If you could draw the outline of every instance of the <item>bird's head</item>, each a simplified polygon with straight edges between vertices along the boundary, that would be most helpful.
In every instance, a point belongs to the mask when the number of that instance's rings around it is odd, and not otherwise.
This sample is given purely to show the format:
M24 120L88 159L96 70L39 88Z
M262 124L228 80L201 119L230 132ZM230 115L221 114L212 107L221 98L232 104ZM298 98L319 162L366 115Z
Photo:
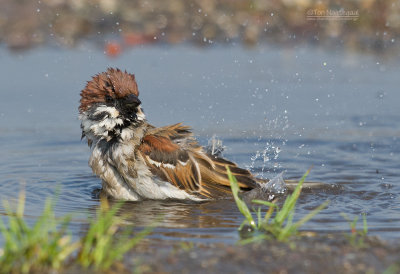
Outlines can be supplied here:
M141 102L138 97L139 93L136 81L134 75L110 67L107 71L96 75L89 81L86 86L81 92L81 97L79 109L79 117L81 121L82 137L87 137L90 144L94 139L103 139L107 141L123 138L128 133L125 129L142 124L145 120L145 116L141 108Z

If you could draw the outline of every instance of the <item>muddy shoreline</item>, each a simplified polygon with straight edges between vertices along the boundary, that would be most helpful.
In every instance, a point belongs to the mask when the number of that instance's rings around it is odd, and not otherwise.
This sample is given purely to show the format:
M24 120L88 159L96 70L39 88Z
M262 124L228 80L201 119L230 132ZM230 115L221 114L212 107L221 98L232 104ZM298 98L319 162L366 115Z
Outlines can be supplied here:
M147 273L269 273L381 273L388 271L387 273L398 273L400 260L400 244L393 245L383 242L376 238L370 237L365 239L366 246L361 248L350 245L346 236L340 235L327 235L308 237L293 240L289 243L283 243L268 241L244 245L206 244L196 245L192 247L190 245L183 248L178 247L174 250L162 249L152 249L141 254L141 250L136 250L131 256L127 256L127 260L133 256L135 262L131 267L137 266L137 270Z

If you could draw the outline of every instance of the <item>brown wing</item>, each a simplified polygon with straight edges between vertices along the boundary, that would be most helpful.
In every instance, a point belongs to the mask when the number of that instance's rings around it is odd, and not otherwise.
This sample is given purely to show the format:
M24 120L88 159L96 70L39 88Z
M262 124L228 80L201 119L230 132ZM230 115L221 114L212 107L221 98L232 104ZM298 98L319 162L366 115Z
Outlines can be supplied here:
M206 154L194 138L189 128L180 124L170 126L150 129L145 136L139 149L148 166L150 166L152 173L164 180L189 193L209 198L217 198L230 193L230 185L226 171L226 166L228 166L239 182L239 186L243 189L251 189L257 186L256 181L249 171L240 168L235 164L222 158Z

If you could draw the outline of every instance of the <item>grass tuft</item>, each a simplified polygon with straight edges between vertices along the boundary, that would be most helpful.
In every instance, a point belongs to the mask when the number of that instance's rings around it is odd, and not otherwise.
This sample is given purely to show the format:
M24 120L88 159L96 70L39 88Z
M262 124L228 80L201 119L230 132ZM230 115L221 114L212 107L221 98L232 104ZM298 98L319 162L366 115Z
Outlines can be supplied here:
M261 216L261 207L256 212L257 220L254 219L252 214L244 201L239 196L239 187L236 179L232 174L227 166L227 170L233 195L239 210L245 218L245 219L239 228L240 232L247 223L253 230L264 233L260 233L241 242L246 243L259 240L260 239L275 239L279 241L287 241L290 237L298 234L298 230L300 227L328 205L329 201L325 202L313 210L308 214L298 221L294 223L293 220L296 204L301 192L302 186L309 172L309 170L304 174L292 194L288 194L281 209L273 202L258 200L253 200L252 202L257 204L264 205L269 207L264 217Z
M92 267L96 269L106 270L110 268L114 262L122 260L124 254L131 249L148 234L149 234L152 228L147 228L138 233L132 238L129 233L130 231L126 229L122 235L118 237L115 235L123 221L123 218L115 216L118 211L121 207L123 203L119 202L110 209L109 208L107 200L103 200L101 204L102 205L97 211L97 216L91 220L89 229L86 235L82 239L82 247L78 255L78 260L83 267Z
M363 226L362 230L358 230L357 228L357 224L359 217L359 216L354 217L352 221L345 213L341 213L341 214L348 222L350 226L351 230L351 231L350 235L346 235L347 238L352 246L358 248L363 248L367 246L365 242L365 238L367 237L368 230L368 226L365 213L362 214L363 220Z
M71 241L71 236L66 233L67 228L70 221L70 215L58 220L54 217L53 204L52 199L47 199L45 205L42 215L37 220L33 226L30 228L23 218L25 199L25 193L22 191L19 196L17 208L15 212L12 210L8 201L3 201L4 207L9 219L8 228L0 217L0 229L5 241L0 259L0 269L5 273L25 273L47 269L59 269L64 261L78 248L79 243Z
M4 239L4 245L0 252L0 273L27 273L61 269L68 264L77 264L85 268L92 268L98 270L106 270L123 259L123 255L132 248L150 232L152 228L146 228L132 237L129 229L125 228L123 233L116 233L121 230L122 218L115 216L123 203L119 203L109 209L107 201L101 203L102 206L98 209L96 217L92 218L87 233L79 240L72 242L71 237L67 230L71 219L70 215L56 220L53 208L53 203L52 199L47 199L42 213L33 226L29 226L23 218L25 202L25 192L20 192L17 208L14 212L9 203L4 201L4 207L9 221L7 226L0 217L0 230Z

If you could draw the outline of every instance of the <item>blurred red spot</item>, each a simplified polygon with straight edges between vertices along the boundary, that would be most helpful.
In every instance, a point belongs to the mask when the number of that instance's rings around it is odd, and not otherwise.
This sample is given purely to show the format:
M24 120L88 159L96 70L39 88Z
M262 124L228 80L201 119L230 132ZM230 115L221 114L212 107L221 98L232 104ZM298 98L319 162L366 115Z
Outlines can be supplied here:
M122 49L121 45L117 42L110 42L106 44L105 48L105 52L107 56L112 57L117 57L120 53L121 55Z
M124 43L128 46L134 46L147 43L150 41L142 34L135 33L131 32L132 33L128 33L123 36Z

